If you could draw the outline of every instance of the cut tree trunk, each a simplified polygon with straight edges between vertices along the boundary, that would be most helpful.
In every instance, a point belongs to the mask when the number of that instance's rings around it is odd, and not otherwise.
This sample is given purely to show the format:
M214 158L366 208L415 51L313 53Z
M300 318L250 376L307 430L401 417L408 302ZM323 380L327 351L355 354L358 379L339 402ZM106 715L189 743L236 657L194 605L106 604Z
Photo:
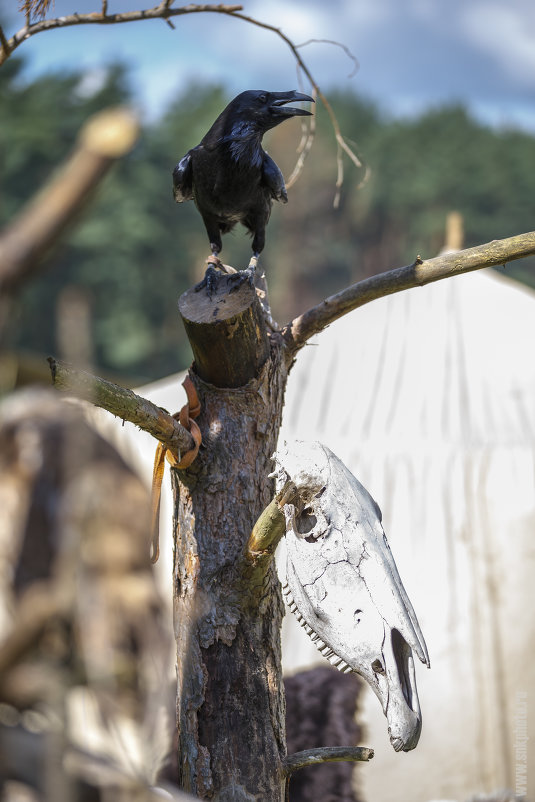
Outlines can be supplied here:
M187 311L186 327L195 356L202 352L202 379L194 362L190 372L202 406L198 422L204 439L198 457L187 470L173 471L175 508L174 611L178 672L177 696L179 780L181 787L204 799L280 802L283 797L282 760L285 756L284 701L280 655L280 630L284 611L273 561L264 577L247 571L245 548L254 523L274 495L273 481L269 478L281 420L286 374L280 337L268 337L256 295L246 283L229 296L225 276L210 300L203 291L185 293L179 304L182 314ZM221 372L221 341L229 372Z

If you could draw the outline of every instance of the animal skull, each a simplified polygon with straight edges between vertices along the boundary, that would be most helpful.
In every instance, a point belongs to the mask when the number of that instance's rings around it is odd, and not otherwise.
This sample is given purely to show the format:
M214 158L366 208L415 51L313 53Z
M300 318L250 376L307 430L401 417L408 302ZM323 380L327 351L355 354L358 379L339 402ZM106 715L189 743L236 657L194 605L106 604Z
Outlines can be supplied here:
M295 484L299 500L294 504L285 504L287 557L287 583L283 588L289 606L323 655L342 672L354 671L366 680L379 698L388 722L391 744L396 751L409 751L418 744L422 721L416 686L412 651L429 667L428 653L415 613L401 581L381 523L381 511L368 492L333 453L321 443L293 441L274 454L278 492L289 479Z

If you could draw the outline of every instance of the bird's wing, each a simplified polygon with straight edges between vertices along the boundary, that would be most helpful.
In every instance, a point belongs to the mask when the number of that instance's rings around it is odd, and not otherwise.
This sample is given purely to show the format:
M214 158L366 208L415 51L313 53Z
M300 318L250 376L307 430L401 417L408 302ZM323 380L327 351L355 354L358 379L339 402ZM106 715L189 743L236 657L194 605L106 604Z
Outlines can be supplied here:
M193 199L193 174L191 150L178 162L173 171L173 192L175 200L178 203Z
M265 151L262 166L262 176L263 182L269 189L273 199L286 203L288 199L283 176L277 165L271 157Z

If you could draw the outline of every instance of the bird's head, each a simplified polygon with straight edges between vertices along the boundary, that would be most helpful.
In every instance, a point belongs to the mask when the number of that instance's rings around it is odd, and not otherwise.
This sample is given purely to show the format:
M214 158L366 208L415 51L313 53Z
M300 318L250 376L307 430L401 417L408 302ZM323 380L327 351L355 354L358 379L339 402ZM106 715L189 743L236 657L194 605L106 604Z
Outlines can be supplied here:
M262 90L249 90L241 93L227 107L233 117L252 123L260 133L264 133L287 119L296 116L310 116L311 112L304 109L285 105L289 103L302 101L314 102L313 98L305 94L292 90L284 92L270 92Z

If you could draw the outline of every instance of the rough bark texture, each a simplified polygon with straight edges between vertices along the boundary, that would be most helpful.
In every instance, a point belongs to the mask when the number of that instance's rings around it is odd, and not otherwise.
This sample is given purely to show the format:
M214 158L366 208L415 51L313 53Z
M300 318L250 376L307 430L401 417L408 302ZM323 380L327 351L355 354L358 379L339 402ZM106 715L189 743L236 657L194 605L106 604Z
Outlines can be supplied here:
M214 272L212 279L215 285L210 292L193 288L184 293L179 300L179 310L193 351L196 372L203 380L219 387L240 387L245 385L258 371L269 356L269 343L260 305L256 299L256 290L247 280L238 286L236 274L230 275Z
M178 657L178 723L179 785L204 799L280 801L282 793L281 759L285 756L284 705L280 659L280 629L283 612L280 590L273 563L262 581L263 592L247 587L243 580L244 551L254 523L274 494L273 482L269 479L281 418L286 375L280 344L272 340L269 358L244 387L222 389L203 382L193 370L189 372L197 388L202 410L198 420L204 444L194 464L185 471L174 471L176 530L174 567L175 623Z

